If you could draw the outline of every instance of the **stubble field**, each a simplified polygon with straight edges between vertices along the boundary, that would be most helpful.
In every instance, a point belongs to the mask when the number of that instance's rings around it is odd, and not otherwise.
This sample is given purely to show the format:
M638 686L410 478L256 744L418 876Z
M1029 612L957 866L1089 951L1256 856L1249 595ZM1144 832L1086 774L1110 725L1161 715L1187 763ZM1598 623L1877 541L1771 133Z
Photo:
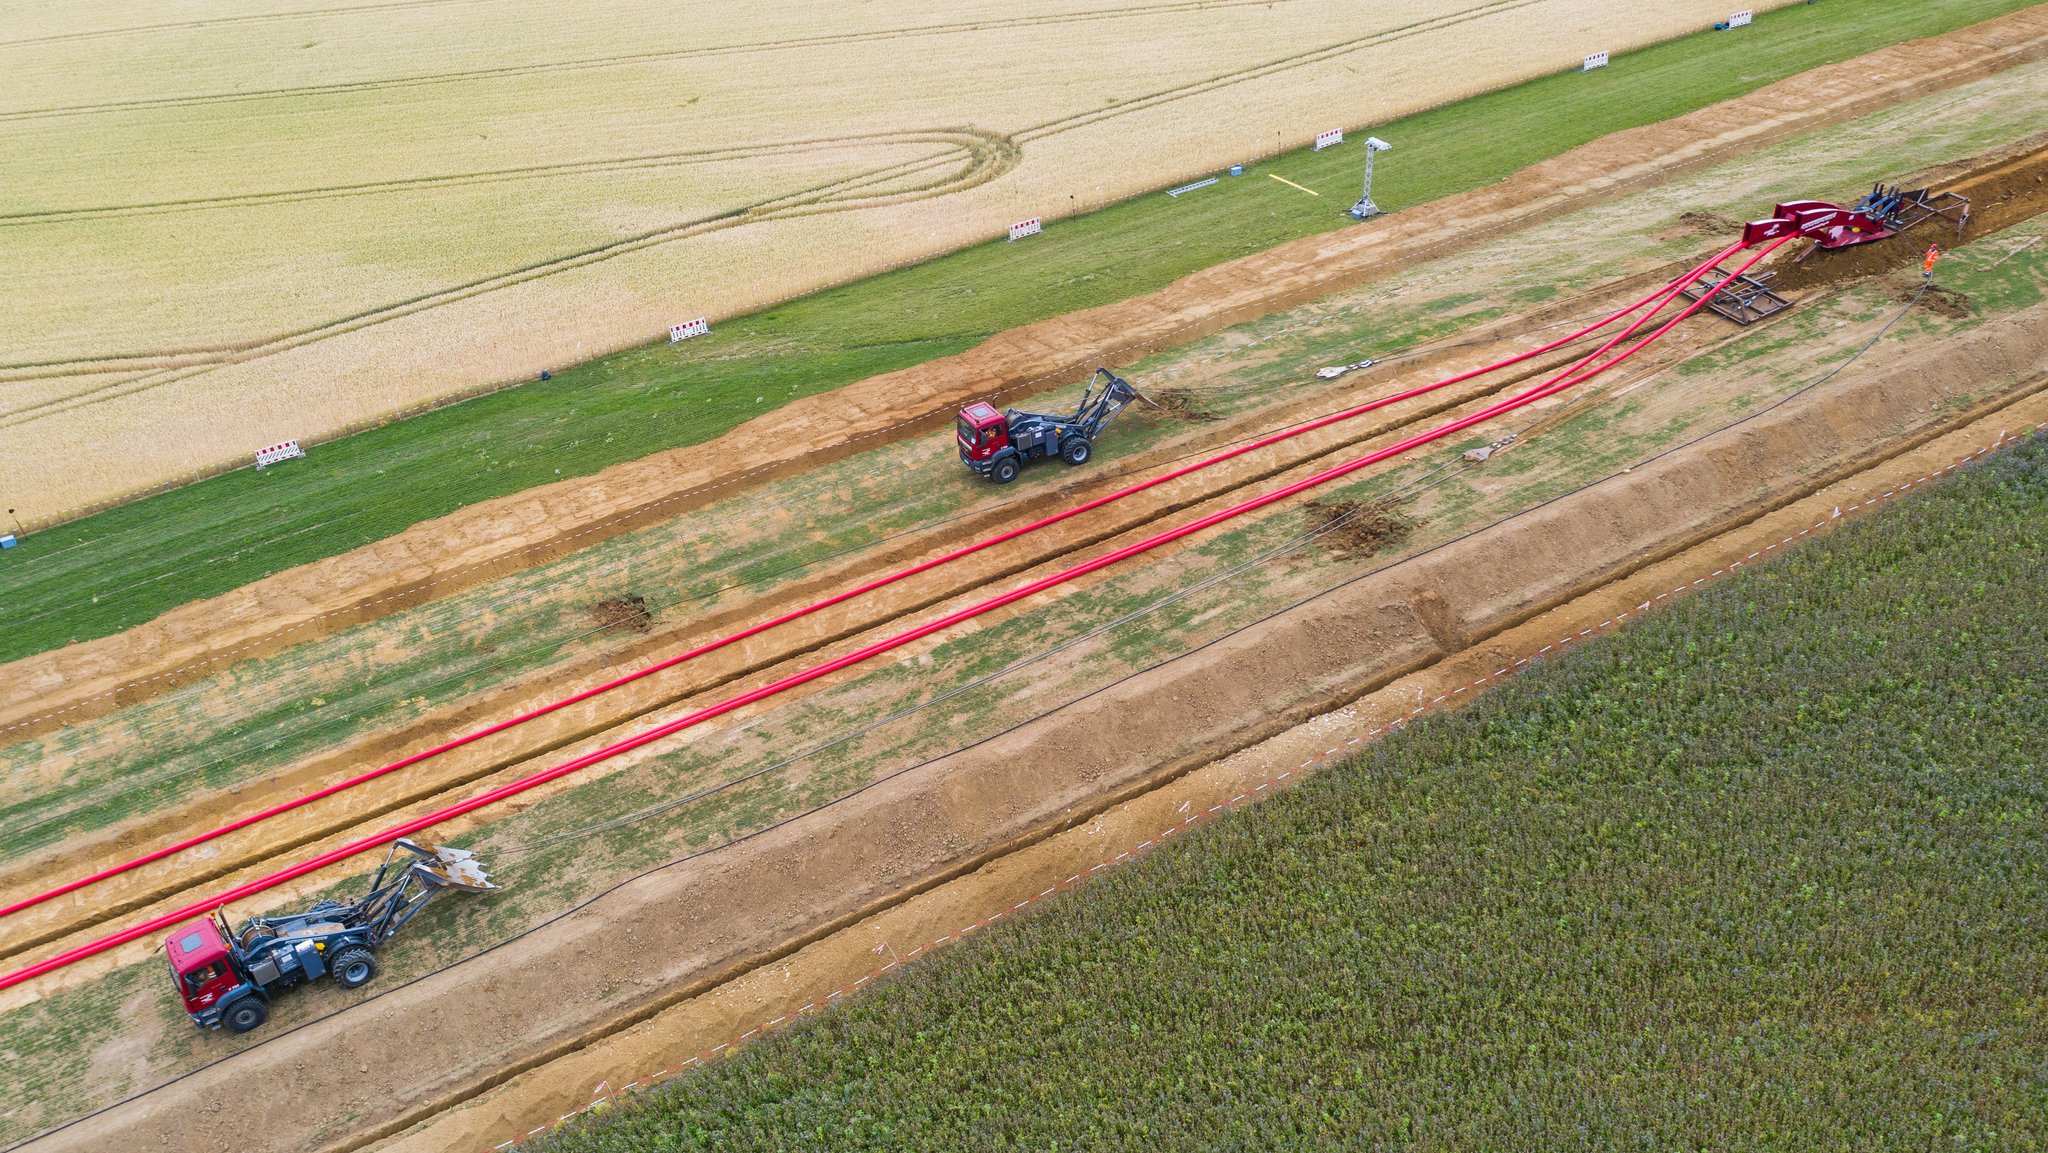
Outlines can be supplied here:
M1361 11L1335 0L1166 0L1110 7L1081 0L954 4L941 13L895 0L833 11L791 2L683 10L639 0L587 6L572 21L547 4L427 0L252 12L205 4L139 11L116 5L16 5L0 26L0 429L0 472L11 504L33 519L194 470L288 436L308 436L650 339L675 320L725 315L992 235L1020 216L1056 217L1236 160L1300 146L1320 127L1365 124L1566 66L1584 52L1661 40L1726 15L1719 0L1644 5L1619 25L1590 0L1408 0Z

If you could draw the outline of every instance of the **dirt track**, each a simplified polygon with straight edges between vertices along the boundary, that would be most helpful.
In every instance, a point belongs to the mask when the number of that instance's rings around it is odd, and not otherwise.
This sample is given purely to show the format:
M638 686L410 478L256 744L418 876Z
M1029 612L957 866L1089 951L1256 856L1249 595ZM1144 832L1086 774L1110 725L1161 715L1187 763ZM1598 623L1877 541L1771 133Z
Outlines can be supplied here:
M737 486L923 429L971 396L1024 392L1110 361L1185 341L1567 210L1661 181L1764 143L2048 55L2048 10L2036 8L1927 41L1902 45L1801 75L1678 119L1605 137L1483 189L1437 202L1427 214L1397 215L1373 226L1313 237L1195 274L1148 296L1005 333L965 354L877 378L788 406L704 446L672 451L584 478L481 504L348 554L283 573L211 601L181 608L125 633L10 663L0 684L0 735L23 736L139 700L201 675L225 661L261 655L563 554L603 537L663 519ZM905 396L923 416L904 418Z
M351 1148L394 1133L495 1083L798 947L1116 801L1336 706L1664 559L2039 389L2048 357L2048 306L2036 306L1940 343L1880 348L1850 375L1681 453L1673 454L1324 596L1198 651L716 855L661 871L504 950L370 999L37 1143L36 1148L119 1148L162 1135L174 1147ZM338 1127L308 1135L297 1101L322 1100ZM247 1095L234 1087L290 1078L293 1100Z

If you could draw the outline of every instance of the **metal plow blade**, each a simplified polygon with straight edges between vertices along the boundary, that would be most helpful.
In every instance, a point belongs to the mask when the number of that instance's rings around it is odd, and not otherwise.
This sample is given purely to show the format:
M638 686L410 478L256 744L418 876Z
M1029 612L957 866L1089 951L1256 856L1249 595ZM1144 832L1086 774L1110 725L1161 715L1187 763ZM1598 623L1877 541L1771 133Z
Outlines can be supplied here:
M426 845L411 845L424 859L412 865L412 871L424 881L440 886L477 892L493 891L498 887L490 881L480 861L469 851L455 848Z

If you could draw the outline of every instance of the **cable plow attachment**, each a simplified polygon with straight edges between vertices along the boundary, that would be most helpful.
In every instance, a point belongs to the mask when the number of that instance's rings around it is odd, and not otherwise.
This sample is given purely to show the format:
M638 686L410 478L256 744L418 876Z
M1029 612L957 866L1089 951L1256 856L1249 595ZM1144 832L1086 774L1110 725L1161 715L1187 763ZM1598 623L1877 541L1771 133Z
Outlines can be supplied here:
M646 678L789 623L1170 482L1291 439L1524 362L1576 342L1670 297L1668 286L1566 336L1502 360L1323 416L1257 439L891 573L705 643L616 678L213 828L1 907L0 917L9 916L341 793ZM1714 268L1726 253L1693 269L1682 280L1690 282Z
M84 944L0 977L0 989L14 986L197 916L205 916L229 902L239 901L602 762L881 655L993 611L1336 480L1590 380L1651 344L1713 299L1714 289L1647 336L1602 363L1592 363L1651 322L1680 292L1743 247L1737 244L1644 301L1656 306L1579 362L1532 388L1468 415L1287 485L1039 579L749 691L731 697L582 756L353 841L278 872L243 883L213 897ZM1773 238L1762 251L1734 271L1739 277L1791 237Z

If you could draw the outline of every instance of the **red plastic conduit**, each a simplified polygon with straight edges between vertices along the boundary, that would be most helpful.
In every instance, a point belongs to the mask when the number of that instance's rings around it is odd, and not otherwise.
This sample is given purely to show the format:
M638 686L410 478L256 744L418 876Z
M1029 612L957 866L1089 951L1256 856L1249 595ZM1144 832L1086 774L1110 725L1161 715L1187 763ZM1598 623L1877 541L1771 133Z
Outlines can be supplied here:
M631 683L787 623L1187 475L1271 445L1539 356L1589 335L1663 298L1666 304L1672 291L1668 286L1598 322L1558 340L1507 359L1335 413L1265 437L922 562L704 644L641 669L268 808L0 907L0 917L5 917L382 777ZM1687 274L1686 283L1713 266L1711 262Z
M245 883L209 899L148 920L0 977L0 989L11 987L373 849L432 826L476 810L879 655L1004 606L1337 479L1590 380L1647 347L1706 304L1720 290L1717 284L1666 324L1615 357L1575 376L1556 378L1478 412L1328 469L1305 479L1032 582L878 642L691 713L591 753L349 843L278 872ZM1734 279L1791 238L1775 240L1720 283ZM1668 299L1711 268L1710 262L1658 294ZM1597 356L1628 335L1624 332L1592 355ZM1741 250L1736 244L1715 261ZM1630 331L1648 321L1645 316Z

